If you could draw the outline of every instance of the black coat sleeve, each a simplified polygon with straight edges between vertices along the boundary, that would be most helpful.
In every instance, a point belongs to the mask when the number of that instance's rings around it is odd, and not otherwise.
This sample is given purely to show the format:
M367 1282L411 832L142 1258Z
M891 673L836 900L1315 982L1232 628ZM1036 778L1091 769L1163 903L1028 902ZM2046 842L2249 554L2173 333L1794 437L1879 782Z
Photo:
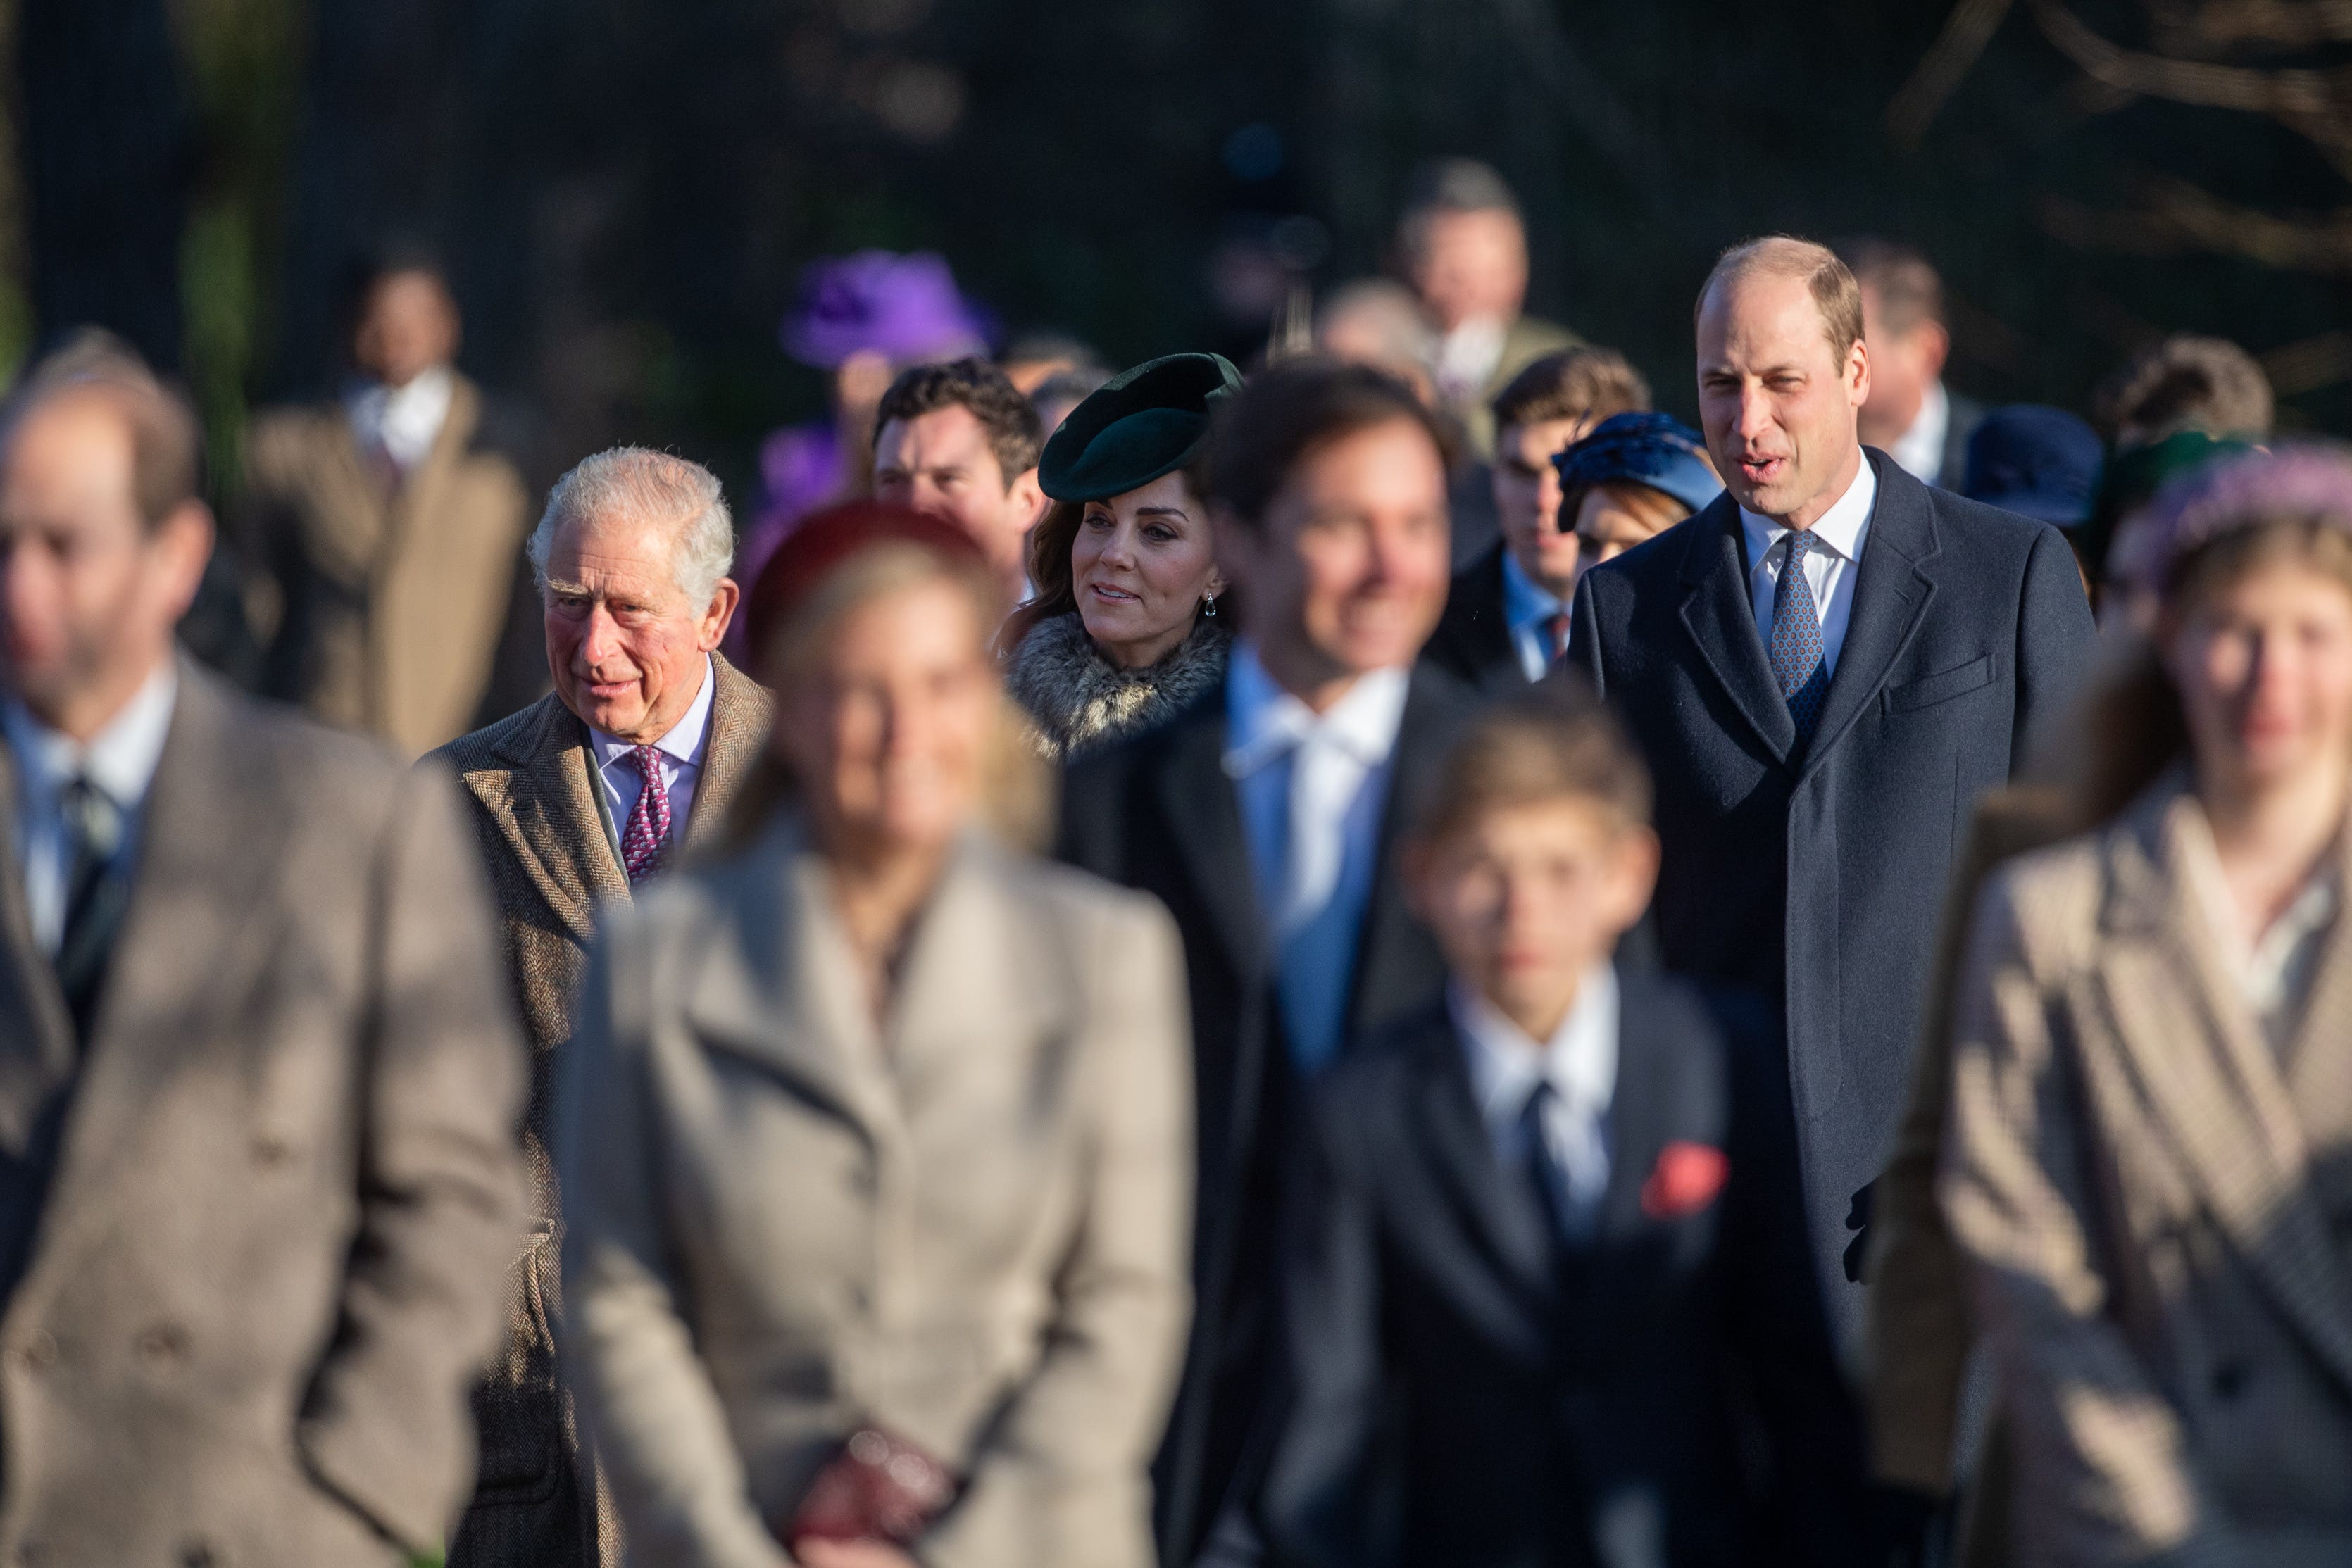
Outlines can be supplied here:
M1573 591L1570 622L1570 635L1562 664L1584 675L1597 695L1607 696L1607 687L1601 650L1599 616L1594 591L1594 572L1586 572Z
M2024 765L2036 726L2074 695L2092 657L2096 631L2074 553L2054 528L2043 528L2039 533L2027 560L2018 619L2017 696L2011 757L2012 776Z

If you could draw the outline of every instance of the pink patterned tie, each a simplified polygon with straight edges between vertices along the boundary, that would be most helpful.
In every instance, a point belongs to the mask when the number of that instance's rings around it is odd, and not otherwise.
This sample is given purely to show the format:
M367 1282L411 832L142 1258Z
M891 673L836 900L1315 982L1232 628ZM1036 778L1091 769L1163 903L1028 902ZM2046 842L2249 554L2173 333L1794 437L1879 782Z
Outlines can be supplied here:
M639 744L627 754L644 780L622 837L623 860L626 873L633 885L659 869L671 825L670 805L656 747Z

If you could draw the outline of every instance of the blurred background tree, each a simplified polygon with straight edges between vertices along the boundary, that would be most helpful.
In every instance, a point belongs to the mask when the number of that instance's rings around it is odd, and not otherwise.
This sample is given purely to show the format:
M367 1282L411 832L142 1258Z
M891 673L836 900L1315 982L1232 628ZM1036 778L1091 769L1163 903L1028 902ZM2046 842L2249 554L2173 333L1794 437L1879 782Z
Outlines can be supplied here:
M0 359L85 320L106 324L189 379L225 475L248 404L329 386L340 370L341 296L355 258L394 239L437 249L467 310L468 368L540 404L558 455L624 437L675 444L746 487L761 433L820 410L824 380L784 358L776 333L808 260L865 246L938 249L1010 329L1063 328L1123 362L1184 346L1250 352L1297 284L1320 288L1383 266L1398 194L1419 157L1464 152L1494 162L1527 203L1537 267L1531 308L1626 350L1687 413L1689 296L1721 246L1761 229L1908 238L1944 268L1955 303L1953 382L1981 397L2075 403L2125 352L2166 329L2220 332L2267 357L2292 425L2352 429L2352 8L2338 0L1977 0L1910 7L1862 0L1667 0L1613 7L1526 0L0 0L15 133L0 144Z

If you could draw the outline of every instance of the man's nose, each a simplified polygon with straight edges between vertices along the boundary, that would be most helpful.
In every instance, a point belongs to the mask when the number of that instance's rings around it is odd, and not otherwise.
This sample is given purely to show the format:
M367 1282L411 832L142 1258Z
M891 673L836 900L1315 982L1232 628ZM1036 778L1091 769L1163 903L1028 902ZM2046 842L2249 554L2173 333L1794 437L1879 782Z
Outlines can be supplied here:
M592 665L601 664L615 656L622 650L618 625L601 603L591 607L581 645L583 660Z

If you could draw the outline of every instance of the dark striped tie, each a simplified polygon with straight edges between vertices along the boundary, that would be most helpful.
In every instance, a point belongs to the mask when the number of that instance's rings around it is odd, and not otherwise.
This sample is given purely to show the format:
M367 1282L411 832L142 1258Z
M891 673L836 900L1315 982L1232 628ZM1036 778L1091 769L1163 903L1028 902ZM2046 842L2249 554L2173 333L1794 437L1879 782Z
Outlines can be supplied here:
M131 878L120 862L126 826L122 808L84 776L68 780L59 795L69 857L63 931L54 967L79 1038L87 1042L115 938L129 901Z

